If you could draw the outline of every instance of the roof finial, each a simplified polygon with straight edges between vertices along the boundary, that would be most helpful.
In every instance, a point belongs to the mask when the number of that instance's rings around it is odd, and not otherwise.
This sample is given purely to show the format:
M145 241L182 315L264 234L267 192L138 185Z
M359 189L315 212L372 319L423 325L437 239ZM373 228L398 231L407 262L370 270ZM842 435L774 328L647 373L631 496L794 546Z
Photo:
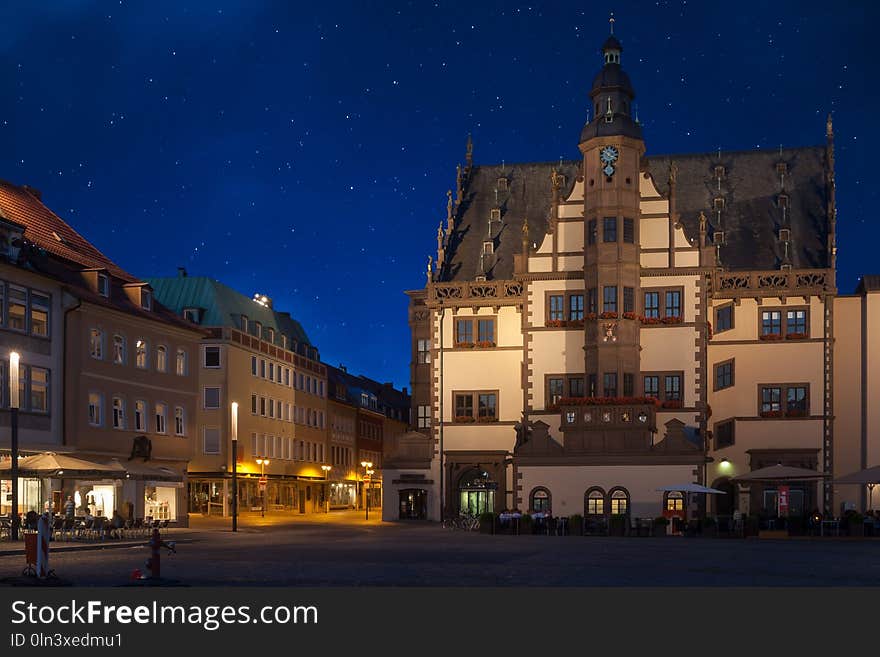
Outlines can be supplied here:
M830 138L833 137L833 131L832 114L829 112L827 116L826 123L826 137Z
M613 14L611 11L609 20L610 30L610 34L613 35L614 33L614 24L615 20Z
M473 143L472 138L469 132L466 145L466 165L469 170L473 164Z

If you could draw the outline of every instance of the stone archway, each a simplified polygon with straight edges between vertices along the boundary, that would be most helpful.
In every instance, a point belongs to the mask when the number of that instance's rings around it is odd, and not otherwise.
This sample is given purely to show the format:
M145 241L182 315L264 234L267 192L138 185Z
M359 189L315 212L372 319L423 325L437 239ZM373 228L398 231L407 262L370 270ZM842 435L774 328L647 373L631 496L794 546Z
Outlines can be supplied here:
M738 509L738 493L736 485L727 477L723 477L715 480L711 487L722 491L727 494L721 495L713 495L713 507L717 516L732 516L734 511Z

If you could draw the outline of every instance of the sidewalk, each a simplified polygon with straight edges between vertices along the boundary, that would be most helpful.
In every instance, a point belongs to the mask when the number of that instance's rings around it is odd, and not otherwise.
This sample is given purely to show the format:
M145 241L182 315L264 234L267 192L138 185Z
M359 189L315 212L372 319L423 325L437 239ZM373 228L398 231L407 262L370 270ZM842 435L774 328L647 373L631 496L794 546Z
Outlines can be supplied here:
M95 541L62 540L58 539L52 540L49 544L50 553L96 550L146 546L150 537L137 537L137 538L94 540ZM171 540L182 543L188 542L192 540L190 528L170 528L163 531L161 535L164 540ZM25 547L24 540L20 540L14 543L8 540L2 540L0 544L0 556L25 555Z
M307 525L318 526L354 526L365 527L382 525L380 509L371 510L368 521L364 510L350 510L332 511L328 513L309 513L305 514L289 511L267 511L265 518L258 512L246 512L238 514L238 531L257 531L263 528L292 527ZM189 529L196 531L231 531L232 517L206 516L199 514L189 514Z

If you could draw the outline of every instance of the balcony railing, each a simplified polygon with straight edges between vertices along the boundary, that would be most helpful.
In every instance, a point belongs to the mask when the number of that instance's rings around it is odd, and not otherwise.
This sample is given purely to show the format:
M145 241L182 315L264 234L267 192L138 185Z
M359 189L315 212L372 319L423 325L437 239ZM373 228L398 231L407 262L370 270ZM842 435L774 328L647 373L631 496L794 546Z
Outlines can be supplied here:
M490 305L509 305L521 302L523 294L523 283L506 279L497 281L474 281L443 283L433 283L428 286L428 302L432 305L438 304L464 306L477 304Z
M739 272L717 271L713 273L712 286L713 294L717 297L756 297L785 295L792 296L811 296L834 292L833 277L829 271L822 269L808 269L804 270L778 270Z

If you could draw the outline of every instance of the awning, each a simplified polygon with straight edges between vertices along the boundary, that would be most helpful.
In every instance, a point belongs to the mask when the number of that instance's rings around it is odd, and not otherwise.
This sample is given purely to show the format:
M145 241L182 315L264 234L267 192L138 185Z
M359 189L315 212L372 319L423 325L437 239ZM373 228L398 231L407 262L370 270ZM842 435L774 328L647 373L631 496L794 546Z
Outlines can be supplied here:
M838 479L834 480L834 484L855 484L872 486L880 483L880 466L875 466L863 470L846 475Z
M124 477L125 471L119 464L107 464L89 461L66 455L48 452L18 459L19 476L32 476L54 478L82 478L86 477L105 478L119 478ZM11 461L0 464L0 472L11 472Z
M152 461L145 462L141 460L121 461L115 458L109 460L108 463L111 467L117 468L123 473L123 477L127 479L158 481L183 482L183 474L168 467L160 462Z
M768 482L791 481L806 481L824 479L827 475L814 470L777 464L772 466L755 470L733 478L732 481L743 482Z

